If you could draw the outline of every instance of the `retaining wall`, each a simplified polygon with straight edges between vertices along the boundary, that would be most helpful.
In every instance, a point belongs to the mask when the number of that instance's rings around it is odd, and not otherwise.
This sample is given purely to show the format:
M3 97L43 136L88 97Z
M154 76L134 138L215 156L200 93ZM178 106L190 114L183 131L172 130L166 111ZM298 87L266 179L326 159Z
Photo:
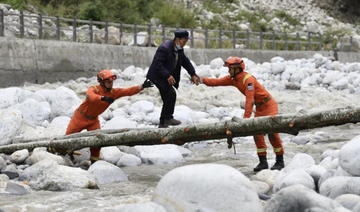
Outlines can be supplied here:
M73 42L21 39L4 37L0 37L0 87L19 86L26 82L41 83L48 82L63 81L80 77L87 77L94 76L101 69L123 69L131 65L144 68L149 67L155 52L157 48L147 47L137 47L95 44L77 43ZM319 52L307 51L283 51L228 49L185 49L186 55L197 64L207 64L215 58L220 57L224 59L230 56L234 56L247 57L255 62L260 63L267 61L276 56L284 57L287 60L299 58L307 58L311 57L316 53L320 53L325 56L330 57L334 57L333 52L323 51ZM338 52L337 57L342 62L353 62L360 61L360 53L348 52Z

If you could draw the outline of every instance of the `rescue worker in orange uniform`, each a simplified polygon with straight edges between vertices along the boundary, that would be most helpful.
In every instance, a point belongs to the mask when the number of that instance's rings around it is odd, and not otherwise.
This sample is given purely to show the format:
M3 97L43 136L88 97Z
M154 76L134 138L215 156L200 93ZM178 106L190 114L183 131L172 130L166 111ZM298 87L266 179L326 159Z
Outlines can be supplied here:
M125 88L113 88L113 81L117 79L117 77L114 73L109 70L101 70L97 75L98 85L91 86L86 93L86 98L82 104L76 109L72 118L68 126L66 131L66 135L74 133L80 132L84 129L90 131L100 129L100 124L98 116L106 110L114 100L124 96L129 96L134 95L138 93L145 88L152 87L152 83L146 79L142 85ZM101 148L97 147L91 147L90 150L91 155L90 159L92 163L99 160Z
M202 78L203 83L208 86L234 86L246 97L244 118L250 118L253 111L253 105L255 104L256 108L255 113L255 117L273 115L278 114L278 107L276 102L265 88L257 81L255 77L245 71L245 65L243 60L238 57L230 57L225 62L224 66L228 68L230 74L220 79L214 78ZM281 140L278 133L268 135L271 144L276 155L276 163L270 168L273 170L280 170L285 167L283 157L284 151ZM254 138L257 149L257 153L260 161L258 165L254 169L255 173L264 169L268 169L267 154L267 147L265 142L264 135L255 135Z

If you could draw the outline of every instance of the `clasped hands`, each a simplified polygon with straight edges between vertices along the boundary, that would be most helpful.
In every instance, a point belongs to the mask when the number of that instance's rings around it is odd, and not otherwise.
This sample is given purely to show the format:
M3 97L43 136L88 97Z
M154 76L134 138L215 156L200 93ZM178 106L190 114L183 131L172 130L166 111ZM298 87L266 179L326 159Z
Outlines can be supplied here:
M200 80L199 76L197 76L196 74L192 76L190 80L193 84L199 85L200 84ZM173 76L171 74L170 76L167 80L170 85L175 85L176 82Z

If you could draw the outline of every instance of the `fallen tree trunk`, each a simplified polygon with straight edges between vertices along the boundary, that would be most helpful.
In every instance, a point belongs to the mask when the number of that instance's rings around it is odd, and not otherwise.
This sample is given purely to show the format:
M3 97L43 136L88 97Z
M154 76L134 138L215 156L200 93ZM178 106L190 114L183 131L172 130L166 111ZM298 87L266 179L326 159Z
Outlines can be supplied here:
M0 153L11 153L18 150L25 149L32 150L37 147L47 147L54 148L58 150L77 150L86 147L98 147L122 145L132 146L139 145L170 144L176 144L181 145L188 142L234 137L238 137L278 132L279 133L286 133L296 135L300 131L306 129L310 129L335 125L342 125L348 123L355 123L360 122L360 108L352 108L348 107L306 114L302 113L260 117L247 119L243 119L235 117L230 121L207 124L203 124L188 126L181 126L169 128L126 129L116 130L100 130L84 133L79 133L57 138L50 138L38 139L26 143L22 143L0 146Z

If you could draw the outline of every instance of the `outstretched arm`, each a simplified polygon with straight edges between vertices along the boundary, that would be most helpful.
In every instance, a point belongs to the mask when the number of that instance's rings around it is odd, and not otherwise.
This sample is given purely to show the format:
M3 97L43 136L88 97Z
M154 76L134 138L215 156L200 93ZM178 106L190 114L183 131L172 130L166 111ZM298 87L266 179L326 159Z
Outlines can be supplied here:
M228 76L226 76L222 78L209 78L203 77L202 80L203 83L208 86L228 86L233 85L233 79L232 81L229 74Z
M140 92L143 88L142 84L137 86L133 86L128 88L114 88L113 91L115 99L117 99L124 96L131 96L136 94Z

